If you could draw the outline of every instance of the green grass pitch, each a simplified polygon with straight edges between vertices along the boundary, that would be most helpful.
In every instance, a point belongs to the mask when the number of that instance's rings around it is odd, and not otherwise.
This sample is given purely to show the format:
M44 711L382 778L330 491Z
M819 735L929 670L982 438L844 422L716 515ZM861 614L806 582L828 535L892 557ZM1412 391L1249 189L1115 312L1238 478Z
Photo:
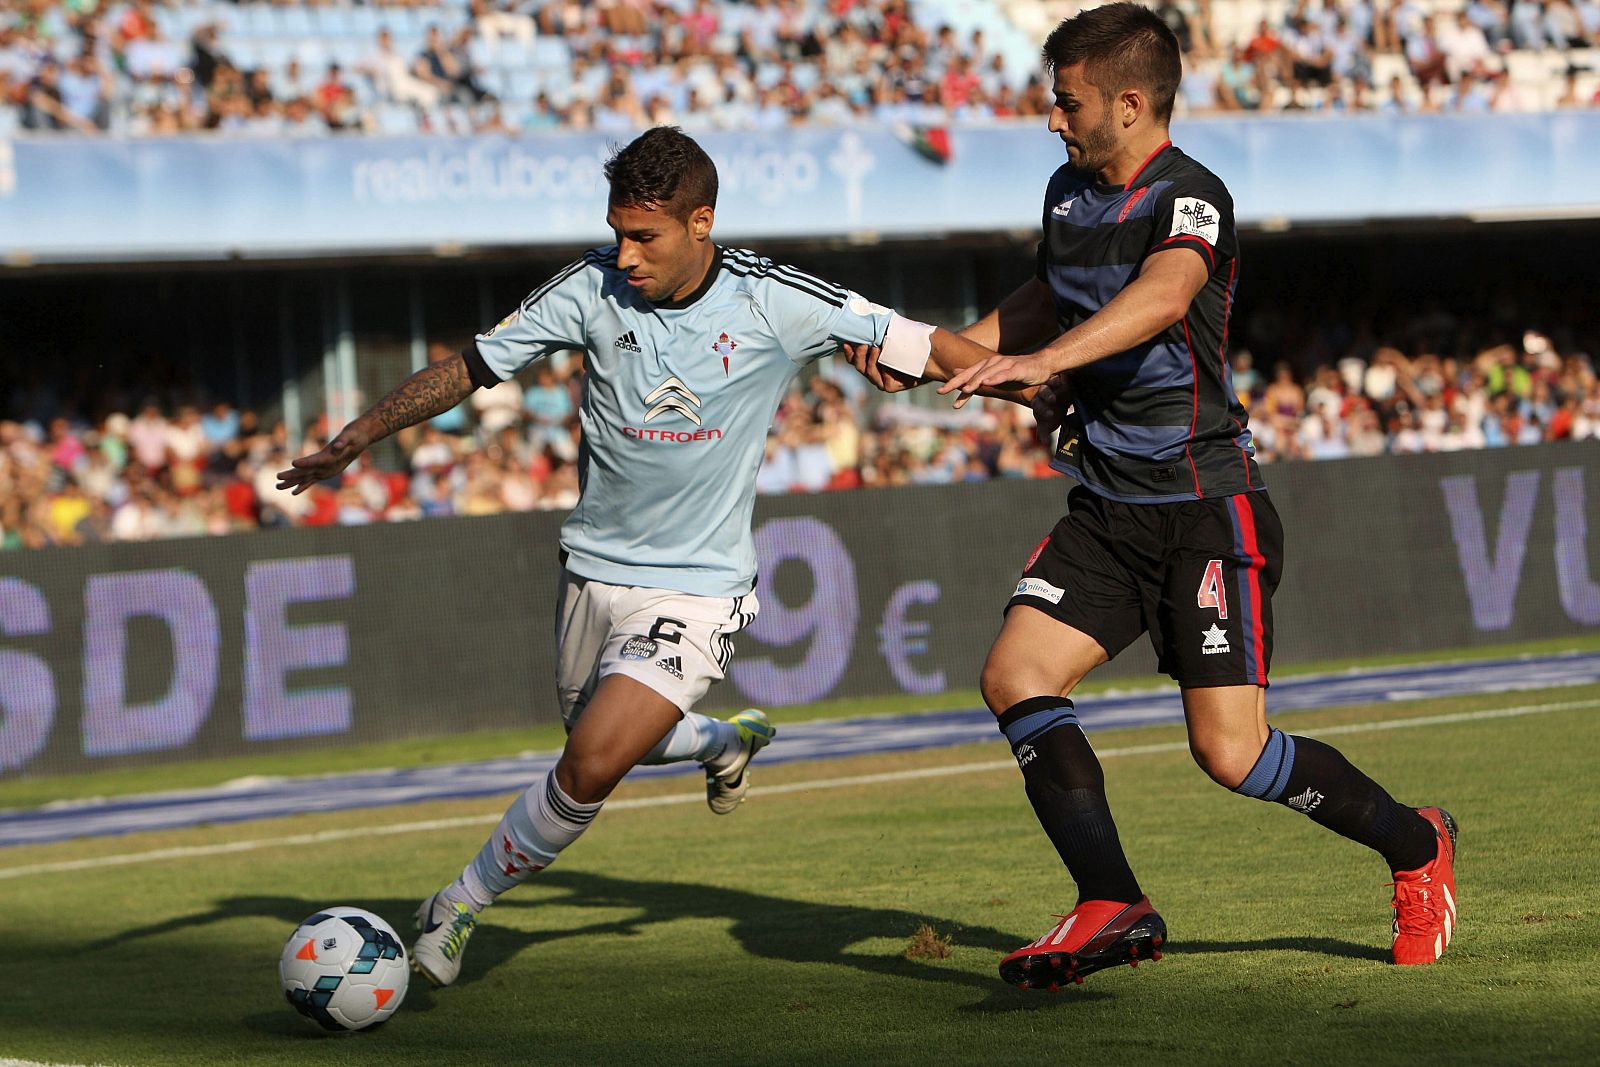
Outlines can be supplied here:
M1443 803L1460 818L1458 937L1439 965L1401 970L1386 963L1390 911L1381 862L1287 810L1234 796L1209 783L1181 750L1178 726L1096 734L1121 831L1138 873L1172 931L1162 962L1104 972L1057 994L1015 991L996 978L998 957L1042 932L1072 901L1070 884L1033 817L1003 744L765 768L741 811L719 820L698 804L633 804L694 789L686 779L624 786L617 805L559 863L488 911L457 986L434 992L418 977L395 1020L373 1034L326 1035L290 1011L277 989L275 958L295 922L326 904L367 906L409 933L410 912L474 852L503 800L421 805L0 850L0 912L8 980L0 1005L0 1059L121 1065L708 1064L1420 1064L1592 1063L1600 1035L1592 972L1600 943L1596 893L1600 686L1286 715L1276 721L1292 731L1351 726L1333 742L1409 803ZM17 867L474 815L484 820L440 829L16 876ZM1364 723L1555 703L1562 710L1390 729ZM807 783L920 768L934 775L857 785ZM950 953L907 957L923 923Z

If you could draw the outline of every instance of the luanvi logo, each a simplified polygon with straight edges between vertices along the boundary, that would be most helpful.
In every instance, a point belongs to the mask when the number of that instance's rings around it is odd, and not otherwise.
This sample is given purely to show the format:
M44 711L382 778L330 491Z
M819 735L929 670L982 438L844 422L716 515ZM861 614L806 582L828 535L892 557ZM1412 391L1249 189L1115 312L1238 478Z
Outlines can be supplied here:
M1308 787L1305 791L1285 801L1286 805L1300 813L1309 815L1320 805L1324 798L1324 793Z
M1203 642L1201 651L1203 655L1225 654L1231 651L1226 631L1217 624L1213 624L1210 628L1202 633Z

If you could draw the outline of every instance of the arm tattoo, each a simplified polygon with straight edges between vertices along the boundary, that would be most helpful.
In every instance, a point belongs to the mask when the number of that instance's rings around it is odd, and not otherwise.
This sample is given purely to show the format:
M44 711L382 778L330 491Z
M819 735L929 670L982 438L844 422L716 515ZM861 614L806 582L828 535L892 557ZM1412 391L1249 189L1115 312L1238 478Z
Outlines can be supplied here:
M383 429L387 435L447 411L463 401L474 389L464 359L458 354L415 373L380 400L368 413Z

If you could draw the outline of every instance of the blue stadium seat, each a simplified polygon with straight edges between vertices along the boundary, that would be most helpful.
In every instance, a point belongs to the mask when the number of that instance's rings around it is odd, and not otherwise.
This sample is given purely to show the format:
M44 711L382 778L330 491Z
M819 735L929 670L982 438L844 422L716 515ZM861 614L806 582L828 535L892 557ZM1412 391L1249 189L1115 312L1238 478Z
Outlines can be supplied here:
M294 42L287 39L274 37L261 39L257 43L259 64L270 67L281 67L294 52Z
M397 13L399 17L398 22L404 33L411 36L422 37L430 26L439 25L443 28L442 12L435 8L412 7L399 9Z
M350 38L358 35L354 15L354 9L344 5L333 5L314 9L314 19L318 32L327 38Z
M349 9L349 15L353 35L370 40L376 37L381 21L379 9L364 5Z
M240 70L248 70L260 64L260 52L257 40L246 38L231 38L223 40L223 51Z
M319 29L314 23L309 9L299 5L278 7L278 19L281 33L290 36L302 37L318 33Z
M481 37L475 36L469 41L468 52L468 57L471 64L478 68L488 68L496 65L496 50L492 47Z
M392 104L380 104L373 112L378 132L393 135L406 135L418 133L418 124L415 114L409 106Z
M378 94L370 79L364 75L351 71L347 71L345 80L351 89L353 98L356 104L361 107L367 107L377 102Z
M500 99L507 99L510 94L510 80L507 71L494 67L486 67L479 76L479 83L488 91Z
M508 70L506 76L509 83L505 95L506 99L525 102L535 99L541 88L541 79L537 71L527 68Z
M355 37L344 37L326 41L329 57L347 69L352 69L358 65L374 47L370 42Z
M516 69L529 67L534 64L534 54L520 42L513 40L503 40L498 44L497 53L497 65L507 69Z
M326 40L319 37L302 37L293 43L293 53L299 60L304 70L321 72L325 68L330 58Z
M571 51L566 41L558 37L543 36L536 39L533 54L533 65L542 70L565 70L571 67Z
M263 38L275 35L278 31L278 23L271 4L241 4L236 9L236 18L230 18L230 25L234 25L235 32L254 38Z

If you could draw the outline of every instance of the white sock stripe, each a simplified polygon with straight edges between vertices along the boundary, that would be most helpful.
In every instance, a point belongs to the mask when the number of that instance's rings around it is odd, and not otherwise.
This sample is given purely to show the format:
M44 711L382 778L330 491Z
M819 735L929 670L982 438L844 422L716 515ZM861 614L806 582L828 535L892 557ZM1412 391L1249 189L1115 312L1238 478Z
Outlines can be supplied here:
M591 823L604 803L581 804L568 796L559 788L553 769L548 776L545 797L549 807L549 814L578 828L584 827Z

